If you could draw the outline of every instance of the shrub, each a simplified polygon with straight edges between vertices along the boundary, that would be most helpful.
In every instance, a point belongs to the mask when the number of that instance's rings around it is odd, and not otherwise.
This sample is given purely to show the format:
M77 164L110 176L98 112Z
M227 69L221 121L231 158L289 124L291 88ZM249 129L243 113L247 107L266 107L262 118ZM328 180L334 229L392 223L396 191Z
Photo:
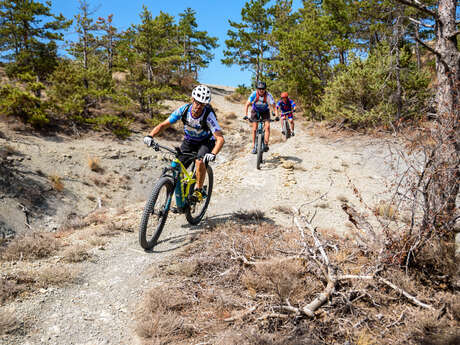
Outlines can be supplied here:
M396 90L396 82L394 74L394 62L388 48L383 46L374 51L366 60L354 56L350 65L340 72L333 81L329 83L325 90L321 103L316 109L325 119L340 122L352 127L362 127L380 125L391 125L396 119L397 105L395 100ZM401 54L401 66L402 104L402 118L411 119L421 115L429 95L428 88L429 78L428 74L422 71L417 71L416 66L411 60L410 53L402 49Z
M1 113L7 116L13 116L19 118L23 122L32 124L35 127L42 127L50 122L45 112L46 106L42 103L40 99L28 91L21 90L20 88L8 84L0 86L0 113Z

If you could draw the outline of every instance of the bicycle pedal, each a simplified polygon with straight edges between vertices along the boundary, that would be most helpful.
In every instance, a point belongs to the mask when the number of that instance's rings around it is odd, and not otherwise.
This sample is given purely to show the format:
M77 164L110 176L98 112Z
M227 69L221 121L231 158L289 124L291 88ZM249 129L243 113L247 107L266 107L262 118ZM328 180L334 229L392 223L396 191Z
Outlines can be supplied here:
M172 213L176 214L180 214L185 212L185 208L179 208L173 207L170 209Z

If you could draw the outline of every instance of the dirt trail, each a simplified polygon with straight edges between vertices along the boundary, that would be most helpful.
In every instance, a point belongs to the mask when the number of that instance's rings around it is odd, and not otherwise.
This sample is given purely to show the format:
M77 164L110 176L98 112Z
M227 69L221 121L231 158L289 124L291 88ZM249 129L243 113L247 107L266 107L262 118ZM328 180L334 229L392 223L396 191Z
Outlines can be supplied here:
M363 137L329 139L308 135L311 131L309 124L297 121L296 136L283 143L279 134L279 124L274 124L273 142L260 172L255 167L255 156L250 153L249 126L240 119L244 106L228 102L225 97L232 89L221 87L213 87L213 102L219 110L218 119L224 126L226 145L214 166L215 188L206 219L200 226L192 227L187 224L184 216L171 214L158 245L152 253L142 251L138 243L137 227L147 194L165 162L159 162L155 153L147 151L142 144L143 133L136 133L125 143L111 143L86 139L69 141L65 140L53 150L60 152L53 154L73 162L81 161L88 151L105 152L103 163L115 177L122 173L130 175L130 189L120 190L120 183L110 187L116 198L126 195L125 209L120 215L112 211L111 217L134 229L134 232L123 232L104 246L92 249L93 260L79 264L80 273L77 284L61 289L52 288L44 289L34 296L13 303L16 314L28 324L27 334L0 338L0 344L135 344L140 343L135 332L135 311L143 293L156 284L154 272L168 256L176 254L197 237L209 219L226 220L237 210L259 209L274 222L281 225L291 225L291 219L280 211L280 207L302 206L304 212L316 213L314 224L320 227L330 228L345 236L351 230L348 218L340 206L345 199L361 212L370 213L365 205L373 206L385 197L384 181L386 173L384 166L385 151L379 140ZM74 189L75 203L87 202L87 198L77 193L88 193L86 186L68 183ZM93 202L78 208L89 212L94 206ZM352 192L355 186L361 193L362 201ZM64 157L70 146L74 148L70 158ZM40 142L43 152L47 149L44 142ZM231 119L230 113L236 114L238 119ZM82 231L79 240L84 240L84 231ZM75 169L83 169L75 163Z

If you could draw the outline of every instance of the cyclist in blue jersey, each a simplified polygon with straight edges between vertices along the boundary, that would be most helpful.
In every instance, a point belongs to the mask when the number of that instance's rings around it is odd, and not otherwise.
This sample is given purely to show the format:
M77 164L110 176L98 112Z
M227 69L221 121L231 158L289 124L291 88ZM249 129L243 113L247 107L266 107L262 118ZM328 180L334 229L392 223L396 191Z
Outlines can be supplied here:
M184 105L174 111L166 120L155 127L151 131L148 135L144 137L144 142L147 146L151 146L155 143L153 138L167 128L181 119L184 125L184 138L180 148L182 152L186 153L197 152L196 166L197 180L197 190L203 195L202 189L206 171L205 163L215 160L216 155L218 154L224 144L224 138L214 112L210 104L211 98L211 91L206 85L199 85L192 90L192 103ZM187 167L190 163L185 156L180 158L181 162Z
M277 102L276 106L277 112L277 116L281 118L282 121L285 115L286 116L287 116L290 124L291 130L291 135L294 136L294 123L293 114L295 111L296 106L295 102L291 99L289 97L287 92L282 92L281 95L281 100ZM284 134L286 133L281 133Z
M272 113L275 113L275 102L273 97L266 89L266 82L258 82L257 87L256 85L257 90L250 95L245 107L245 115L248 116L248 109L252 104L251 115L248 120L252 123L252 132L253 148L252 153L255 154L258 152L255 146L255 142L257 127L257 116L256 109L264 121L265 137L265 141L264 150L265 152L269 150L268 141L269 143L270 129L270 106L272 109Z

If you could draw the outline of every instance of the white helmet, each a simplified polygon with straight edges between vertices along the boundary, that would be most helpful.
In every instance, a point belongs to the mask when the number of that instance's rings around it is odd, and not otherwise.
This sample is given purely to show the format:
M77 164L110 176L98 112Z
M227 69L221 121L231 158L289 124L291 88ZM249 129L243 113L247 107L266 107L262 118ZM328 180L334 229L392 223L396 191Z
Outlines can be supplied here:
M211 100L211 92L209 88L207 86L203 85L199 85L193 89L192 93L192 97L197 101L202 103L209 104Z

